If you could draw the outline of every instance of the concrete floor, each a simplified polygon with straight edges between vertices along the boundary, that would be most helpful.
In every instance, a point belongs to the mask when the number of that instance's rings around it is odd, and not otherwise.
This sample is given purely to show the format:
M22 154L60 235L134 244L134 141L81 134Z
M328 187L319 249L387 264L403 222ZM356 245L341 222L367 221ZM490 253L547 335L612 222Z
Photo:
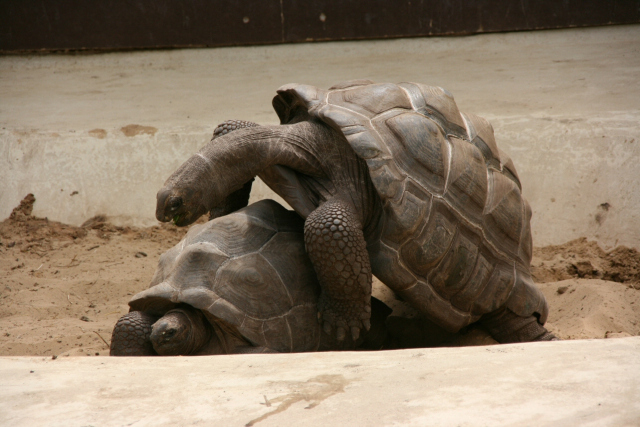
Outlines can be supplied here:
M218 426L496 426L640 426L640 337L605 340L575 341L463 348L417 349L386 352L356 352L283 355L249 355L166 358L114 358L96 357L52 359L16 357L0 357L0 426L188 426L195 425Z
M154 225L155 194L170 173L209 139L216 124L230 118L241 118L269 124L278 122L270 103L277 87L295 81L326 87L344 79L367 78L385 82L415 81L445 87L453 93L461 110L485 116L493 123L499 145L513 157L534 213L532 224L535 246L559 243L585 236L609 247L619 244L640 247L640 86L640 25L482 35L453 38L428 38L228 48L115 53L95 55L0 56L0 138L0 219L8 216L14 206L30 191L37 197L34 214L77 225L97 214L105 214L119 224ZM264 187L257 186L253 200L269 195Z

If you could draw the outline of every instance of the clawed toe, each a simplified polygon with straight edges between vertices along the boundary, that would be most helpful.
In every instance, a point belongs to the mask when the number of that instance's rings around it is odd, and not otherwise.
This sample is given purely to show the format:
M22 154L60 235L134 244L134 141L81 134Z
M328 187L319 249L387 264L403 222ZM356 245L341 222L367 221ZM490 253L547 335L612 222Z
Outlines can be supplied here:
M355 327L351 327L351 333L353 341L357 341L360 336L360 328Z

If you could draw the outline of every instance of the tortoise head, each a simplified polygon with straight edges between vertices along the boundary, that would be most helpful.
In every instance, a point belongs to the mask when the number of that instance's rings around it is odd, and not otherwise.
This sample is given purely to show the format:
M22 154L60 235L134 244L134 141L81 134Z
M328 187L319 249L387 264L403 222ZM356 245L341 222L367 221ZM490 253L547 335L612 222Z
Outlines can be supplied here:
M185 355L194 354L206 344L211 336L207 322L204 316L200 311L190 307L182 307L167 312L163 317L153 324L150 339L155 351L160 355Z
M207 207L204 206L202 194L198 189L192 187L168 184L163 187L157 194L156 217L160 222L168 222L172 221L178 226L186 226L191 224L208 211Z

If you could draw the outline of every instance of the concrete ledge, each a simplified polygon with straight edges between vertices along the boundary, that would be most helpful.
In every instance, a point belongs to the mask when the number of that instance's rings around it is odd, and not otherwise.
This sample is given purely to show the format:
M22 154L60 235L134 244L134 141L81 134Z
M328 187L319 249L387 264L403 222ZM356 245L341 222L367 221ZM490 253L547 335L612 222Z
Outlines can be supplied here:
M558 342L480 347L403 350L388 352L357 352L280 355L249 355L170 358L108 358L104 357L51 359L20 357L0 357L0 424L16 426L49 425L152 426L169 425L272 426L293 425L316 426L343 425L374 426L400 425L407 426L550 425L557 426L580 425L608 426L638 425L640 418L640 337L618 339Z

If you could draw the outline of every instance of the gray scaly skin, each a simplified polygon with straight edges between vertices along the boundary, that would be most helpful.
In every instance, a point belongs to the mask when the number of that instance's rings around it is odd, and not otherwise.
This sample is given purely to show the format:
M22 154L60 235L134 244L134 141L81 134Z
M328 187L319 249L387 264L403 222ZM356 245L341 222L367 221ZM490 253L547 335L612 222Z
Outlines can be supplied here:
M209 215L209 220L211 220L229 214L247 206L253 181L253 178L243 185L243 187L231 194L221 203L210 210ZM229 133L238 129L259 126L258 124L252 122L239 120L227 120L217 126L213 133L211 141L214 141L216 138Z
M114 328L110 346L110 354L122 356L151 356L157 354L150 341L150 337L153 324L158 318L142 312L136 311L127 314L119 319Z
M305 239L306 247L319 279L322 290L319 308L325 331L334 331L340 341L348 330L355 341L363 330L369 330L371 311L371 269L366 248L368 241L375 241L380 230L381 203L370 179L367 167L343 138L325 124L314 121L306 121L286 126L257 126L240 129L214 139L176 171L158 193L156 218L165 222L173 220L179 226L190 225L202 215L213 210L257 175L272 188L288 188L284 192L275 190L305 218ZM298 181L300 188L293 187L283 177Z

